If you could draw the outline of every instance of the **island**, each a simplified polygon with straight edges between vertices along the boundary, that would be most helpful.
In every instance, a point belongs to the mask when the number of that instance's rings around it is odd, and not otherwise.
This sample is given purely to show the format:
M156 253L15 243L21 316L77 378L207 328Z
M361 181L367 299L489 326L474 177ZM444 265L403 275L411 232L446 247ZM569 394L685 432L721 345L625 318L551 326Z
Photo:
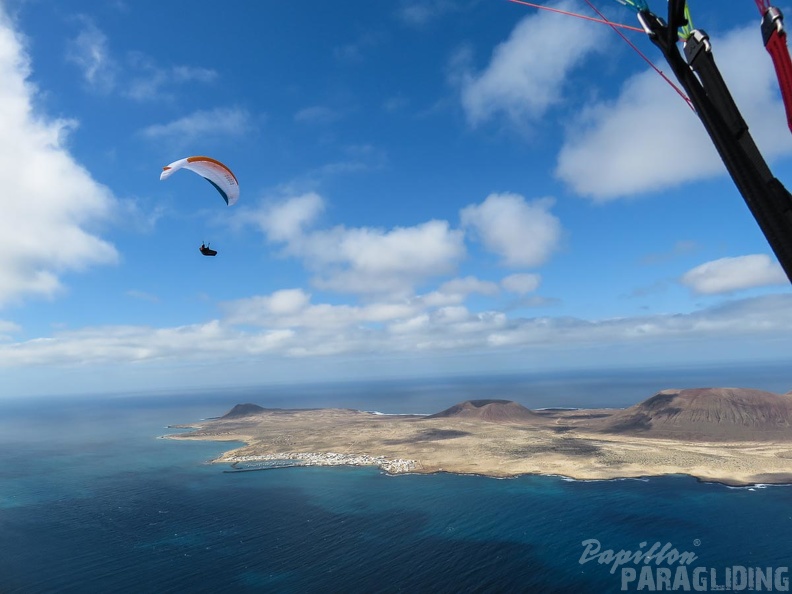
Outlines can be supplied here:
M663 391L627 409L529 409L516 402L496 399L469 400L432 415L393 415L349 409L275 409L240 403L221 417L179 427L193 431L165 436L170 439L232 441L246 444L221 455L211 462L229 465L228 473L292 466L321 465L372 465L390 474L447 472L505 478L528 474L554 475L583 480L630 478L684 474L703 480L738 486L792 483L792 393L780 394L744 388L700 388Z

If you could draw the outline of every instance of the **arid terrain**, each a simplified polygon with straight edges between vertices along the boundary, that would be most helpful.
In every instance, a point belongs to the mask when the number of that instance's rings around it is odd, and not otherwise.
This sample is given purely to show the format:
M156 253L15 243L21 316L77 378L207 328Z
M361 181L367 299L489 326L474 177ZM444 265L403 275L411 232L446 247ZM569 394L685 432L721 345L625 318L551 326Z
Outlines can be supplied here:
M265 409L252 404L238 405L222 417L190 425L195 430L168 438L245 442L246 446L224 453L215 462L231 464L234 471L282 465L375 465L390 473L443 471L505 477L527 474L559 475L579 479L603 479L680 474L735 485L792 482L792 396L739 388L704 388L687 390L666 390L628 409L530 410L515 402L503 400L470 400L429 416L389 415L345 409Z

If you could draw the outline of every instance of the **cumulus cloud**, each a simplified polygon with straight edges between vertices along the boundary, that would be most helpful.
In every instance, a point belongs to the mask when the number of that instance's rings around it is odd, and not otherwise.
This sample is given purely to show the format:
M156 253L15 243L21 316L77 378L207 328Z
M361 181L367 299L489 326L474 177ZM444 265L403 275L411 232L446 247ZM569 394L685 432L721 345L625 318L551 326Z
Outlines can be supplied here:
M624 85L620 96L613 102L596 104L589 107L570 126L567 139L558 156L556 175L577 193L598 201L605 201L663 187L677 186L703 174L712 175L722 170L723 165L697 117L654 72L645 72L630 78Z
M267 236L270 241L277 242L299 242L304 235L307 229L311 227L325 208L325 203L321 196L314 192L309 192L277 203L265 205L256 212L252 213L245 211L242 216L245 220L255 223Z
M518 194L504 193L489 195L482 204L466 206L461 212L462 227L470 228L486 247L502 257L504 264L517 267L536 266L544 263L557 248L561 237L561 225L559 219L549 211L555 203L551 197L528 202Z
M252 125L252 118L247 110L237 107L219 108L209 110L199 110L166 124L158 124L150 126L142 130L142 135L152 140L167 140L180 145L186 145L198 139L205 139L209 137L240 137L247 133Z
M61 288L61 276L65 271L82 270L90 266L115 262L118 255L114 247L91 230L98 222L109 219L115 206L115 200L108 188L96 182L87 171L74 160L65 146L66 134L76 126L75 122L47 119L44 114L35 113L32 103L37 89L26 80L30 74L29 60L9 20L0 10L0 115L0 184L4 188L0 198L0 250L3 254L0 264L0 305L31 295L51 295Z
M317 287L339 292L361 294L394 293L403 296L412 294L415 286L434 276L451 273L465 253L463 232L451 228L447 222L435 220L409 227L398 227L388 230L368 227L350 228L339 226L328 229L314 229L313 225L324 208L324 200L315 192L292 197L273 205L265 205L256 213L245 215L245 224L255 223L266 234L269 241L284 244L284 254L302 259L305 264L314 274L313 282Z
M540 117L552 106L562 101L569 73L602 44L605 29L587 22L541 11L522 19L514 29L507 40L496 47L486 68L477 74L468 70L456 75L461 85L461 100L470 124L476 125L488 120L496 114L504 114L512 123L523 123ZM556 6L563 9L571 9L571 3L563 2Z
M577 193L597 201L605 201L676 186L695 180L725 174L726 170L697 116L654 71L646 71L627 79L615 100L598 102L587 107L568 127L565 143L558 156L556 175ZM792 152L792 141L787 134L778 134L786 125L783 106L778 97L777 84L771 62L760 45L754 42L755 31L752 25L749 29L741 28L712 41L717 62L758 144L768 159Z
M316 224L325 207L323 198L314 191L265 205L254 211L246 210L239 220L240 224L254 225L264 232L270 242L283 245L283 254L301 259L314 274L313 283L318 288L361 295L392 294L403 298L413 296L416 289L437 277L452 274L466 253L464 230L452 228L447 221L433 220L406 227L383 229L366 227L350 228L341 225L330 228L315 228ZM492 194L483 203L470 205L461 211L462 224L489 249L500 255L505 264L512 266L533 266L543 263L557 247L561 233L560 222L549 211L553 204L552 198L529 202L517 194ZM445 302L458 301L471 292L492 296L500 290L497 284L469 277L446 281L430 298ZM539 277L532 275L516 276L506 281L507 290L521 294L536 289Z
M279 317L296 315L305 310L310 304L310 295L300 289L285 289L277 291L270 295L248 298L229 303L224 306L226 310L230 312L229 319L232 323L272 323L276 324Z
M730 258L725 258L705 263L690 270L681 277L680 281L697 294L713 294L728 293L749 288L779 285L785 285L789 282L782 268L775 260L764 254L757 254Z
M315 282L319 287L341 292L366 293L410 293L416 285L429 278L452 272L465 253L462 231L451 229L446 221L433 220L410 227L398 227L388 230L369 228L351 228L337 227L328 231L319 231L309 235L299 248L302 255L317 272Z

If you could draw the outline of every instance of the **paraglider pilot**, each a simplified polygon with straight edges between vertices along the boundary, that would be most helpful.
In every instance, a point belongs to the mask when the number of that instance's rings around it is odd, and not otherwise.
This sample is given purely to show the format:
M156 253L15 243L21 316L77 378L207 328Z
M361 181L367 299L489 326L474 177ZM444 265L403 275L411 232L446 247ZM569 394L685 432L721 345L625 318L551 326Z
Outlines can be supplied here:
M205 256L214 256L218 253L216 252L218 251L210 249L207 244L206 246L203 242L201 246L199 249L201 253Z

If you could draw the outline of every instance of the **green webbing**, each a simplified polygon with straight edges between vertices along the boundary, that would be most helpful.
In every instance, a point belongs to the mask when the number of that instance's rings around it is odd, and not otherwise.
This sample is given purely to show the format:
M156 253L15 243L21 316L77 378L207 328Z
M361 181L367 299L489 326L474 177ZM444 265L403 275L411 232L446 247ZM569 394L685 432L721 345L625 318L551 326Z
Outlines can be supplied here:
M623 5L627 6L638 12L642 10L649 10L648 5L645 0L615 0Z
M680 36L683 40L687 40L692 34L694 28L690 14L688 3L685 4L684 13L685 19L687 20L687 24L679 28L681 32Z

